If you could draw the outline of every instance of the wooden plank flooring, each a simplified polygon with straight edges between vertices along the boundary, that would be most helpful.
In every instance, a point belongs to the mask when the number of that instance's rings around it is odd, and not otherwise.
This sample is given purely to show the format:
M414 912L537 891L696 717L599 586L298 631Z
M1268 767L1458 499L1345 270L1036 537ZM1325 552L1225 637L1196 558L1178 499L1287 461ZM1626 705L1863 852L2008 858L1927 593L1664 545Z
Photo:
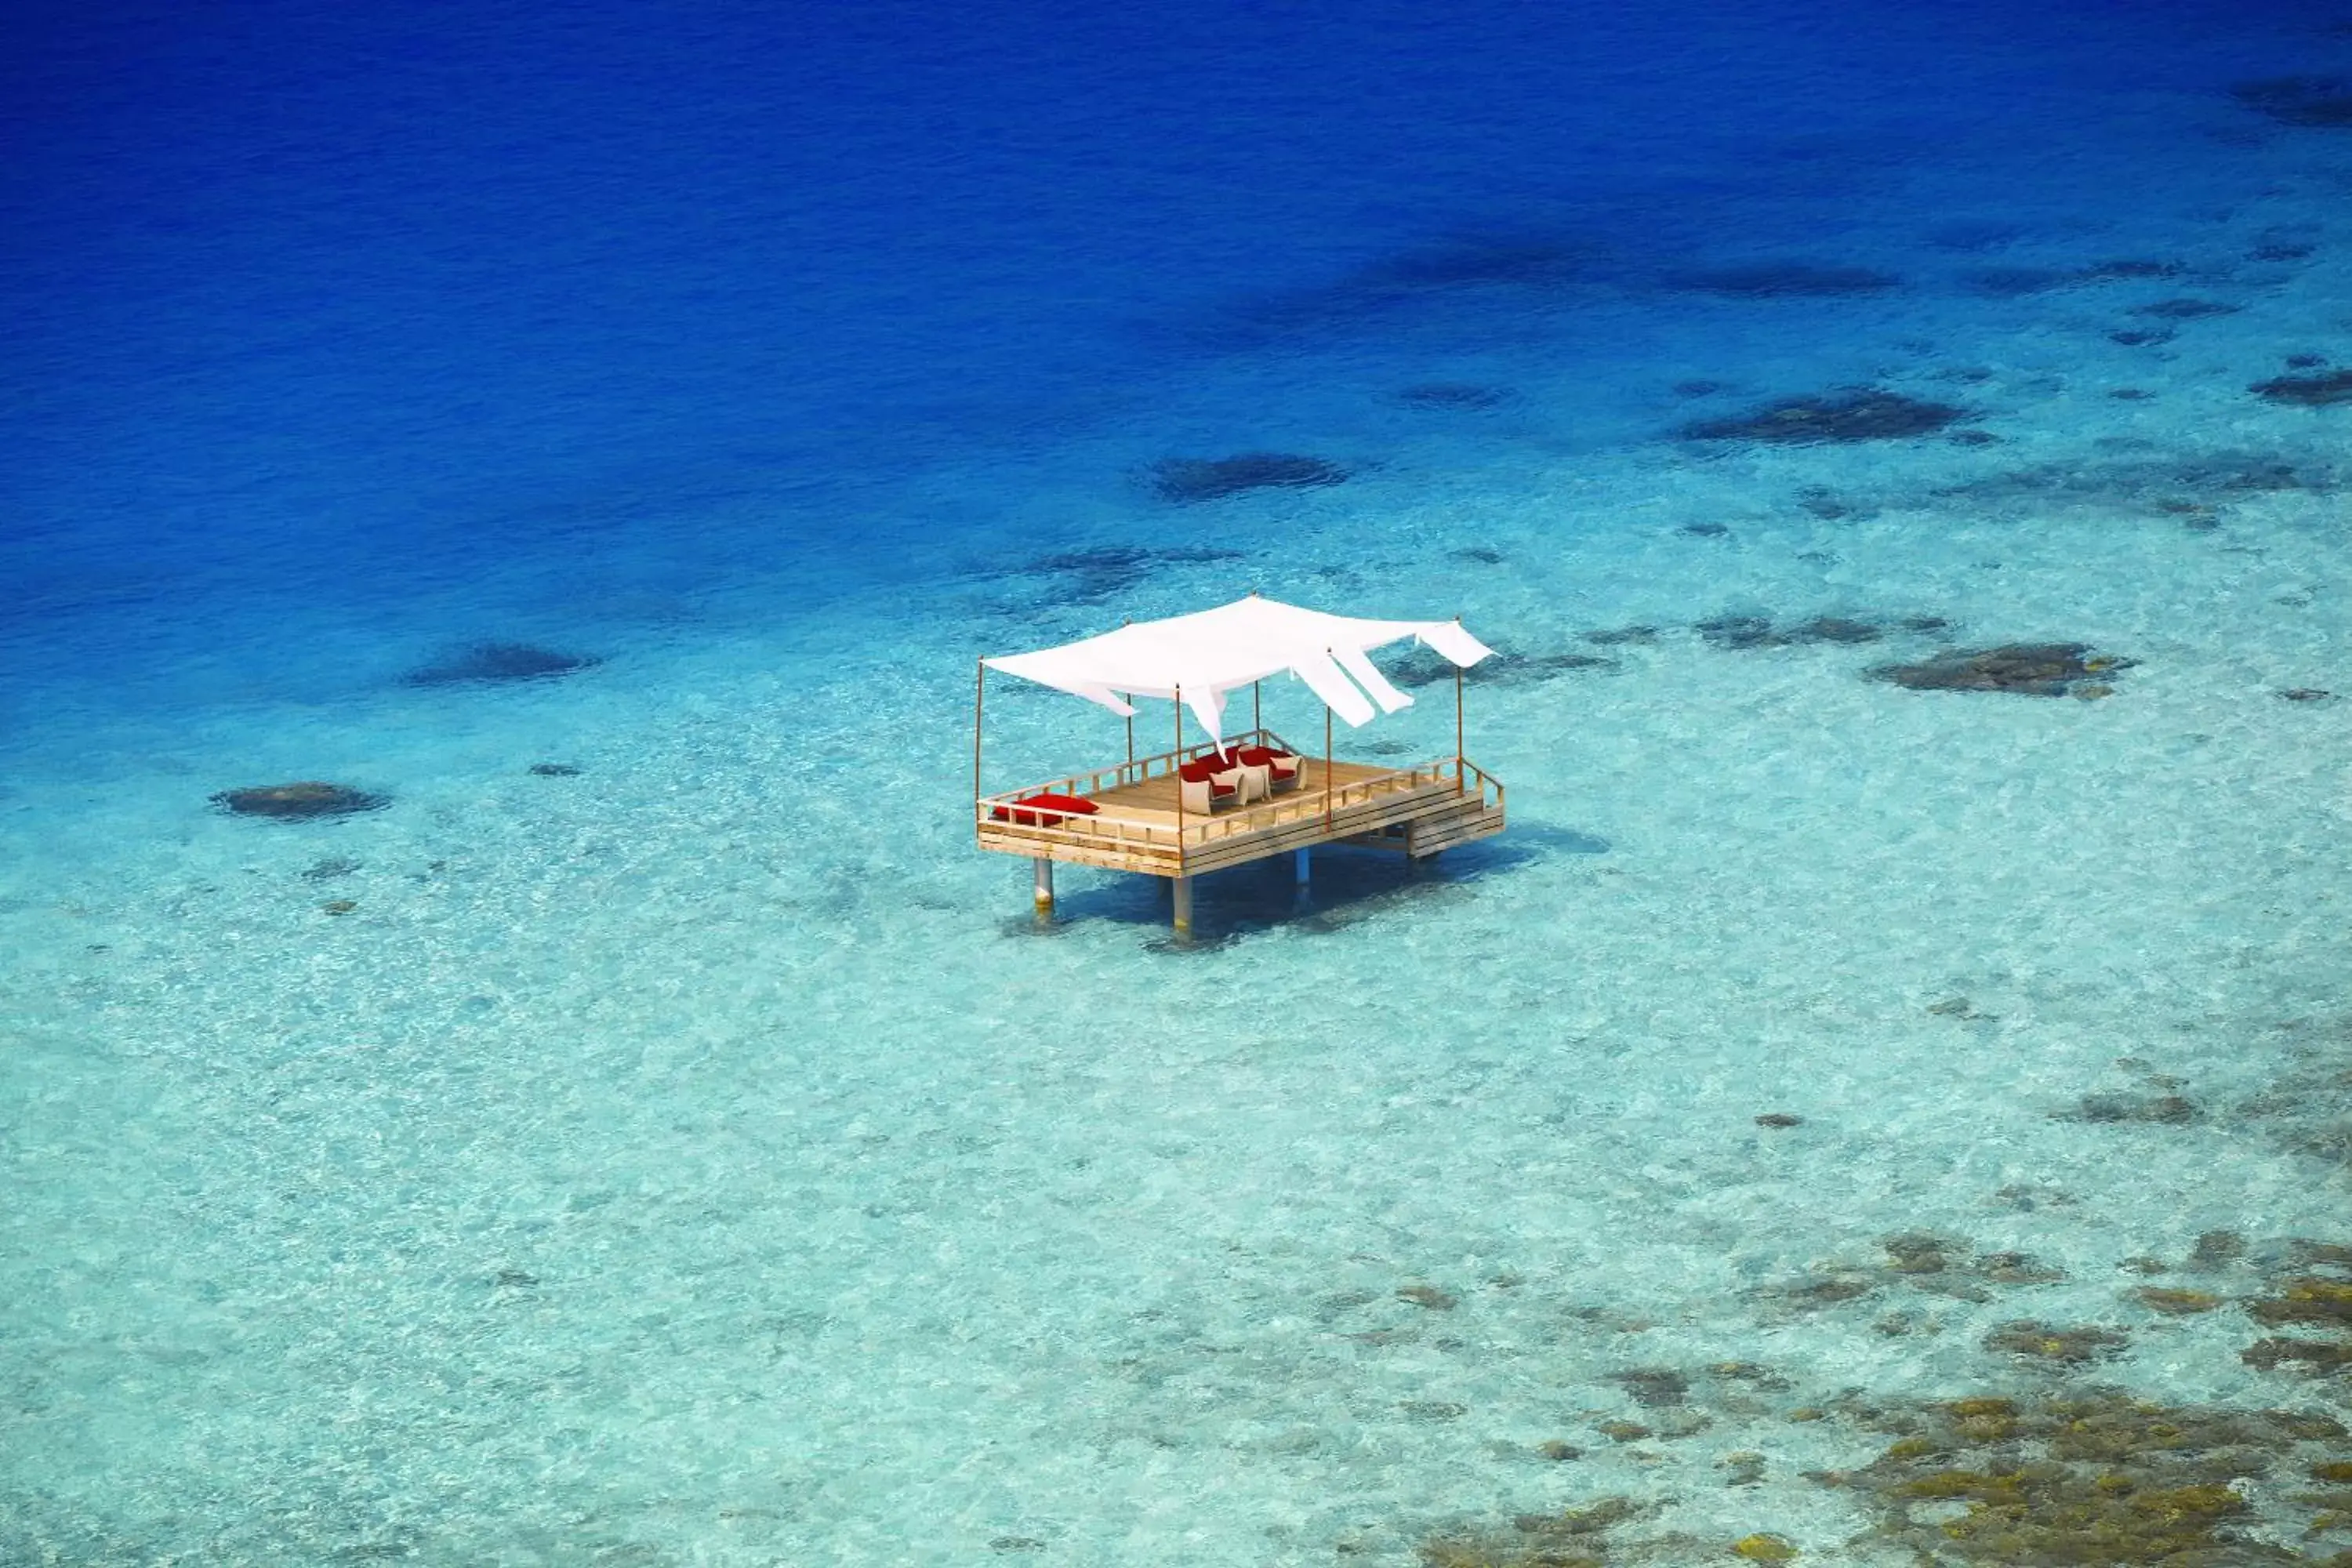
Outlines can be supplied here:
M1417 855L1501 830L1503 816L1498 799L1490 808L1477 787L1465 798L1454 776L1425 767L1401 771L1382 765L1302 758L1300 784L1250 806L1182 815L1182 872L1195 874L1326 843L1356 839L1404 825L1407 837L1395 845ZM1178 875L1176 784L1165 775L1094 794L1097 813L1047 829L991 820L979 824L979 845L985 849L1162 876Z
M1101 792L1092 797L1099 807L1098 816L1115 816L1138 824L1173 829L1177 823L1177 785L1173 777L1162 775L1142 782ZM1378 777L1392 770L1375 765L1334 761L1328 768L1322 759L1302 759L1299 782L1294 788L1255 805L1292 805L1313 800L1315 812L1321 811L1321 795L1327 787L1342 787ZM1202 816L1197 812L1186 814L1186 826L1200 827ZM1213 821L1236 815L1238 808L1227 808L1212 814Z

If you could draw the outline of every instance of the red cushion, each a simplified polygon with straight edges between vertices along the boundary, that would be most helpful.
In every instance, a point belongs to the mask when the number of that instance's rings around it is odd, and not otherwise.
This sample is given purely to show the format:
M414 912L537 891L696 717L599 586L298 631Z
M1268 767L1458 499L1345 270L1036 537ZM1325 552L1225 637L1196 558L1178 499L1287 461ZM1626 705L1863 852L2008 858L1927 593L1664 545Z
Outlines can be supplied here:
M1184 782L1196 783L1212 781L1215 775L1233 771L1234 763L1213 758L1206 758L1180 765L1177 775Z
M1020 798L1008 815L1015 826L1057 826L1068 816L1090 816L1097 813L1098 805L1089 799L1048 792ZM998 820L1007 820L1008 808L999 805L992 815ZM1023 805L1045 809L1027 811L1017 809Z
M1210 792L1212 798L1236 794L1238 790L1238 784L1234 783L1221 783L1212 780L1210 784Z

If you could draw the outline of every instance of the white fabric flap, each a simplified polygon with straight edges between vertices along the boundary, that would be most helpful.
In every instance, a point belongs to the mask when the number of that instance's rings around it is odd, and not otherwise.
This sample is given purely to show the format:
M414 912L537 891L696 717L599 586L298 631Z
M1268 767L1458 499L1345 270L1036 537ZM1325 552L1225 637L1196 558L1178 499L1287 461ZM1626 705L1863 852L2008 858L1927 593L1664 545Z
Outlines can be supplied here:
M1219 739L1225 694L1282 672L1291 673L1309 686L1335 714L1355 727L1370 721L1376 710L1394 712L1412 703L1368 658L1368 651L1413 637L1459 668L1475 665L1492 652L1455 621L1382 620L1336 616L1253 595L1213 609L1152 622L1132 623L1115 631L1034 652L985 659L984 666L1085 698L1122 715L1132 714L1131 697L1174 698L1178 691L1211 736Z

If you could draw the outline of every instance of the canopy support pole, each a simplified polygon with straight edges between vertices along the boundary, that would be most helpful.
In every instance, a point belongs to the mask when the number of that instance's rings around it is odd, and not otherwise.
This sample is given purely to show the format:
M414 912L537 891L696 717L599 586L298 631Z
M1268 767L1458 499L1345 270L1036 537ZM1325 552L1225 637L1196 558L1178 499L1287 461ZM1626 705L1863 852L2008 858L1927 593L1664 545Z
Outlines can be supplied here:
M1129 692L1120 694L1127 699L1129 710L1126 718L1127 763L1131 770L1135 761L1134 742L1134 718L1132 700L1134 693ZM1122 629L1132 624L1132 617L1122 617Z
M1455 668L1456 726L1456 769L1457 795L1464 794L1466 788L1464 750L1464 700L1465 671L1458 664Z
M1328 831L1333 809L1333 765L1332 710L1326 704L1326 742L1325 754L1326 769L1324 782L1324 812L1327 832Z
M1182 735L1183 700L1181 684L1174 688L1173 698L1175 751L1171 761L1171 778L1176 789L1177 873L1171 881L1172 931L1179 941L1188 941L1192 930L1192 904L1191 877L1185 873Z
M973 796L976 829L978 823L979 804L982 795L982 725L984 700L985 659L976 662L976 679L973 751Z
M1265 739L1263 732L1263 724L1261 693L1262 682L1253 682L1253 728L1259 732L1257 738L1259 745L1263 745Z

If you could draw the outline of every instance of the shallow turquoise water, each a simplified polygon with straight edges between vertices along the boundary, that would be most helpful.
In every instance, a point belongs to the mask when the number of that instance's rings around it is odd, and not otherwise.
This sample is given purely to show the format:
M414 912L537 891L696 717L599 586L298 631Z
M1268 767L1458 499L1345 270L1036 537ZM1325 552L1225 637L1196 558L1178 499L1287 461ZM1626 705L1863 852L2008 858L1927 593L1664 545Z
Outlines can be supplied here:
M11 388L69 387L18 422L0 858L0 1561L37 1563L1407 1563L1428 1532L1622 1493L1707 1552L1770 1528L1822 1561L1879 1562L1856 1500L1801 1476L1865 1462L1884 1439L1790 1409L2048 1384L1984 1340L2018 1319L2117 1329L2119 1353L2074 1375L2171 1402L2339 1411L2344 1384L2247 1365L2244 1310L2165 1317L2129 1296L2151 1277L2251 1300L2294 1238L2345 1236L2344 700L2280 698L2346 683L2345 410L2277 406L2245 390L2299 353L2344 363L2346 132L2278 125L2226 95L2240 77L2352 68L2318 15L2181 7L2049 29L1988 10L1855 26L1785 9L1538 28L1505 14L1359 29L1314 13L1158 39L900 13L789 39L719 8L652 33L551 7L518 33L384 35L278 7L161 45L56 29L44 80L113 82L121 100L57 110L8 199L56 244L12 263L33 321ZM1331 853L1304 910L1268 868L1203 882L1201 943L1174 947L1152 888L1065 869L1058 921L1028 919L1024 867L971 852L963 826L971 661L1255 589L1348 612L1452 615L1513 653L1605 659L1472 683L1469 754L1510 785L1511 832L1423 870ZM1986 445L1924 439L1784 448L1675 439L1683 423L1858 383L1966 405ZM1864 671L1937 647L2057 638L2137 660L2099 700L1904 691ZM991 692L992 786L1114 756L1117 721L1052 693ZM1355 468L1346 485L1171 508L1141 478L1157 459L1271 447ZM222 788L314 776L388 793L389 809L332 824L259 824L207 807ZM598 657L560 680L420 689L402 674L483 636ZM1692 273L1788 260L1881 268L1900 285L1859 295L1708 293ZM1923 1230L2058 1277L1940 1284L1887 1268L1885 1237ZM1645 1414L1612 1373L1687 1368L1704 1429L1615 1444L1599 1424ZM1880 641L1737 649L1699 628L1724 615L1866 619ZM1451 706L1439 695L1352 738L1367 757L1450 750ZM138 80L240 108L175 145L131 104ZM1399 395L1432 381L1496 388L1491 407L1433 407ZM2199 1275L2184 1260L2215 1230L2248 1237L2246 1259ZM118 181L105 221L70 202L61 170ZM1765 1365L1786 1387L1752 1397L1701 1368ZM1320 714L1276 689L1269 721L1305 735ZM1728 1453L1765 1455L1761 1486L1723 1485ZM2125 259L2165 272L2021 285Z

